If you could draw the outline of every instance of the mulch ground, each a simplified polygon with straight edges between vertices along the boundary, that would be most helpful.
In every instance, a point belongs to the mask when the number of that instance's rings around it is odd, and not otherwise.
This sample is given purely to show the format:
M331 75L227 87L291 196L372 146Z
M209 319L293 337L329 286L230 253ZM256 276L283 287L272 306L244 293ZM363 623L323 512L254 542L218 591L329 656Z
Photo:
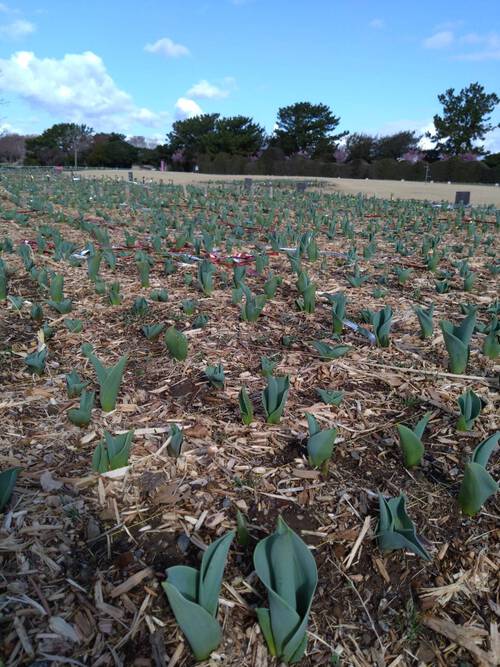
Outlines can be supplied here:
M107 228L118 257L116 272L103 265L100 274L106 282L119 281L124 302L116 307L95 292L85 267L54 260L50 247L34 256L35 264L64 274L64 292L73 302L73 312L63 317L44 304L45 318L57 332L48 342L47 372L40 377L29 374L22 357L36 348L39 325L30 318L30 302L44 303L44 294L28 276L17 253L1 255L12 271L8 293L27 300L20 312L9 302L0 303L0 467L22 466L12 499L0 519L0 652L5 665L186 666L195 664L160 586L167 567L177 564L198 565L203 548L234 526L237 508L247 516L253 542L249 548L232 545L221 592L219 615L224 641L207 664L262 667L276 663L268 654L253 609L262 602L263 590L252 568L253 545L272 531L280 514L313 550L320 579L310 618L306 666L333 665L496 665L500 655L498 571L499 502L493 497L474 520L461 515L456 502L464 465L475 445L498 429L498 365L481 354L483 335L474 334L467 376L447 373L447 357L439 327L439 319L461 320L460 303L476 304L479 322L489 323L487 308L498 295L498 282L487 269L498 235L489 213L476 213L487 221L476 229L493 237L492 245L480 245L468 261L477 278L472 292L466 293L452 263L468 254L471 222L449 227L456 214L424 205L311 193L299 194L276 187L271 201L265 188L250 196L239 187L190 190L89 181L1 177L0 239L36 242L39 226L50 224L81 249L92 238L74 222L79 216ZM214 292L206 297L196 286L196 267L175 256L176 273L165 276L162 257L150 248L150 226L161 211L170 229L161 251L174 241L173 222L212 220L227 236L247 224L237 252L254 253L256 244L266 245L262 224L271 219L276 230L322 220L318 248L328 253L316 262L302 262L318 289L316 312L308 315L296 310L295 278L284 253L271 253L263 276L249 262L246 281L253 292L260 291L270 269L284 280L256 323L242 322L231 300L231 266L219 263ZM129 357L116 410L104 415L97 401L89 427L80 429L68 421L67 410L79 402L67 398L64 375L74 368L98 392L94 371L80 349L87 341L108 365L127 353ZM395 314L389 349L376 348L359 332L346 329L340 338L353 349L338 361L321 362L310 342L331 336L331 309L322 293L346 292L348 319L360 322L360 310L390 304ZM389 496L406 493L409 512L433 557L429 563L401 551L383 555L375 543L379 491ZM132 453L126 475L113 479L92 473L91 456L105 429L113 433L135 429ZM454 271L450 292L439 295L419 253L424 231L412 231L412 223L433 220L432 230L438 231L441 219L442 246L453 248L438 269ZM291 390L280 425L266 425L260 399L265 382L259 367L261 355L277 359L276 375L290 375ZM327 476L309 468L305 454L307 410L325 427L338 427L338 438ZM414 424L428 410L433 415L424 437L426 453L423 465L411 472L402 465L395 424ZM186 362L173 361L161 340L149 342L140 331L144 323L172 323L187 334L190 347ZM486 401L472 432L457 433L457 397L471 388ZM125 227L156 260L148 288L141 288L132 250L125 250ZM347 283L354 266L341 257L354 243L339 232L346 215L353 225L359 268L371 278L357 289ZM421 341L413 305L436 303L433 339ZM161 286L169 291L168 303L149 302L150 310L142 319L130 314L133 300ZM186 438L180 459L169 458L164 445L172 422L182 426ZM257 410L251 426L241 424L237 396L245 384ZM208 363L224 365L226 382L223 390L211 388L202 374ZM368 224L380 223L375 257L363 259ZM323 405L315 391L318 387L345 391L339 407ZM410 281L401 286L391 269L396 265L413 267ZM408 257L394 253L393 233L416 251ZM66 316L83 320L83 333L71 334L63 324ZM187 317L180 306L186 297L197 300L196 314ZM197 313L208 314L208 324L200 330L191 327ZM33 189L52 209L33 208ZM327 222L338 218L335 238L326 237ZM380 298L372 294L377 285L386 293ZM492 456L490 472L499 473Z

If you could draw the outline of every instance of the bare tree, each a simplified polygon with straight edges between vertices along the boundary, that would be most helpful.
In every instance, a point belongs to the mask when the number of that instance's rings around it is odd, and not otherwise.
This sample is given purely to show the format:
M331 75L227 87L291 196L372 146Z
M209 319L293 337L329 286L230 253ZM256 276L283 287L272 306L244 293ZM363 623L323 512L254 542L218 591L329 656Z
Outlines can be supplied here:
M130 137L127 141L128 143L137 148L144 148L151 149L155 148L158 144L156 140L145 137L140 135Z
M25 147L26 137L16 133L3 133L0 137L0 162L5 162L10 163L21 162L24 160L26 149Z
M137 148L144 148L148 147L147 145L146 138L143 136L133 136L128 139L128 143Z

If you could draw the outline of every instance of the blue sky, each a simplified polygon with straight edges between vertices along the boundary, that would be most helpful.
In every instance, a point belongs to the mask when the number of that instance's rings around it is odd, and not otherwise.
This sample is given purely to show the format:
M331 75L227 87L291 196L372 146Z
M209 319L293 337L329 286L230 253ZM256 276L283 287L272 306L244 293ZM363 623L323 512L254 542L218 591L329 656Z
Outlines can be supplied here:
M34 133L58 121L88 122L95 130L113 130L163 139L173 120L201 112L250 115L272 132L278 107L302 100L327 103L341 119L341 130L377 132L428 128L439 107L436 95L450 86L459 89L476 80L500 95L500 0L480 0L473 5L463 0L425 0L415 3L387 0L101 0L8 0L0 3L0 97L8 101L0 110L0 127ZM500 150L500 131L494 132L486 143L491 150ZM500 123L500 109L493 118Z

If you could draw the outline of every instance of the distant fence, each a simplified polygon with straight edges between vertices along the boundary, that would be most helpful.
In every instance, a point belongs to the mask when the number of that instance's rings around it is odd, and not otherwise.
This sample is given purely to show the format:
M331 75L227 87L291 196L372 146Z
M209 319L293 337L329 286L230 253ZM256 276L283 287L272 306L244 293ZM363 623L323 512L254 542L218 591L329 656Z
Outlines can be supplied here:
M219 155L212 158L203 155L199 161L199 170L203 173L269 176L330 177L391 180L425 181L463 183L495 184L500 183L500 167L491 168L482 161L466 161L454 158L431 163L421 162L413 163L391 159L383 159L369 163L362 160L354 160L343 164L298 158L286 160L268 160L264 158L252 161L245 158Z
M218 175L264 176L293 176L309 178L321 177L388 180L427 181L478 184L500 184L500 167L490 167L483 161L466 161L455 158L429 163L421 162L413 163L391 159L383 159L369 163L362 160L354 160L343 164L298 158L271 160L264 157L256 160L250 160L244 157L221 154L214 156L200 156L198 161L199 173ZM14 171L53 172L59 167L41 166L26 166L0 165L0 171ZM64 172L107 171L123 171L123 168L98 167L80 166L76 168L65 166ZM182 170L170 168L164 174ZM132 170L142 169L140 165L133 165Z

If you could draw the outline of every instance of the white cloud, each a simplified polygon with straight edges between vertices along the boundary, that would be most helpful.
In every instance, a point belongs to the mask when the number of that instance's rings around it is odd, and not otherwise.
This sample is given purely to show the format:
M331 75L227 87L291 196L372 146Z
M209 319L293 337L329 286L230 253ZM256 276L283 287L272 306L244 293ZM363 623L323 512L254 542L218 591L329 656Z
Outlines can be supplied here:
M422 45L428 49L443 49L454 46L455 53L451 56L452 60L478 62L492 60L500 60L500 33L494 31L484 34L473 32L459 35L451 29L434 32L434 34L423 41Z
M489 152L494 153L500 152L500 128L497 128L488 133L484 141L484 145L485 149Z
M189 55L190 51L185 45L175 43L171 38L164 37L153 43L149 43L145 45L144 49L148 52L162 55L168 58L175 58Z
M455 31L461 28L465 24L464 20L460 19L458 20L451 20L440 23L434 26L432 30L434 33L442 31L450 30L451 31Z
M473 50L460 53L454 56L455 60L471 61L500 60L500 34L494 32L485 34L471 33L463 35L460 39L460 43L466 47L474 47Z
M5 24L0 26L0 33L1 35L10 39L19 39L31 34L36 30L36 26L28 20L20 19L7 24ZM8 11L7 8L2 11Z
M385 22L383 19L377 18L373 18L369 23L369 27L373 28L374 29L383 29L385 26Z
M155 112L136 106L129 94L118 87L109 74L101 58L89 50L80 54L65 54L62 59L39 58L32 52L20 51L15 53L8 59L0 59L0 88L5 92L15 94L38 110L43 110L53 115L59 120L88 123L98 130L117 129L124 131L135 122L150 127L160 127L165 121L168 114Z
M24 134L23 130L21 128L14 126L8 122L0 122L0 136L3 134Z
M177 101L175 105L175 116L177 120L181 120L189 118L203 114L203 111L199 105L193 100L189 99L185 97L180 97Z
M381 126L375 131L372 133L383 136L403 131L414 131L419 135L423 135L418 145L423 149L428 149L432 147L432 142L424 136L427 131L434 132L434 125L432 120L401 119L401 120L390 121Z
M423 44L424 48L431 49L439 49L449 47L453 43L454 39L454 35L452 31L447 30L436 33L430 37L424 39Z
M220 87L210 83L207 80L203 79L191 87L186 93L189 97L193 97L199 99L205 99L224 98L229 95L229 90Z

